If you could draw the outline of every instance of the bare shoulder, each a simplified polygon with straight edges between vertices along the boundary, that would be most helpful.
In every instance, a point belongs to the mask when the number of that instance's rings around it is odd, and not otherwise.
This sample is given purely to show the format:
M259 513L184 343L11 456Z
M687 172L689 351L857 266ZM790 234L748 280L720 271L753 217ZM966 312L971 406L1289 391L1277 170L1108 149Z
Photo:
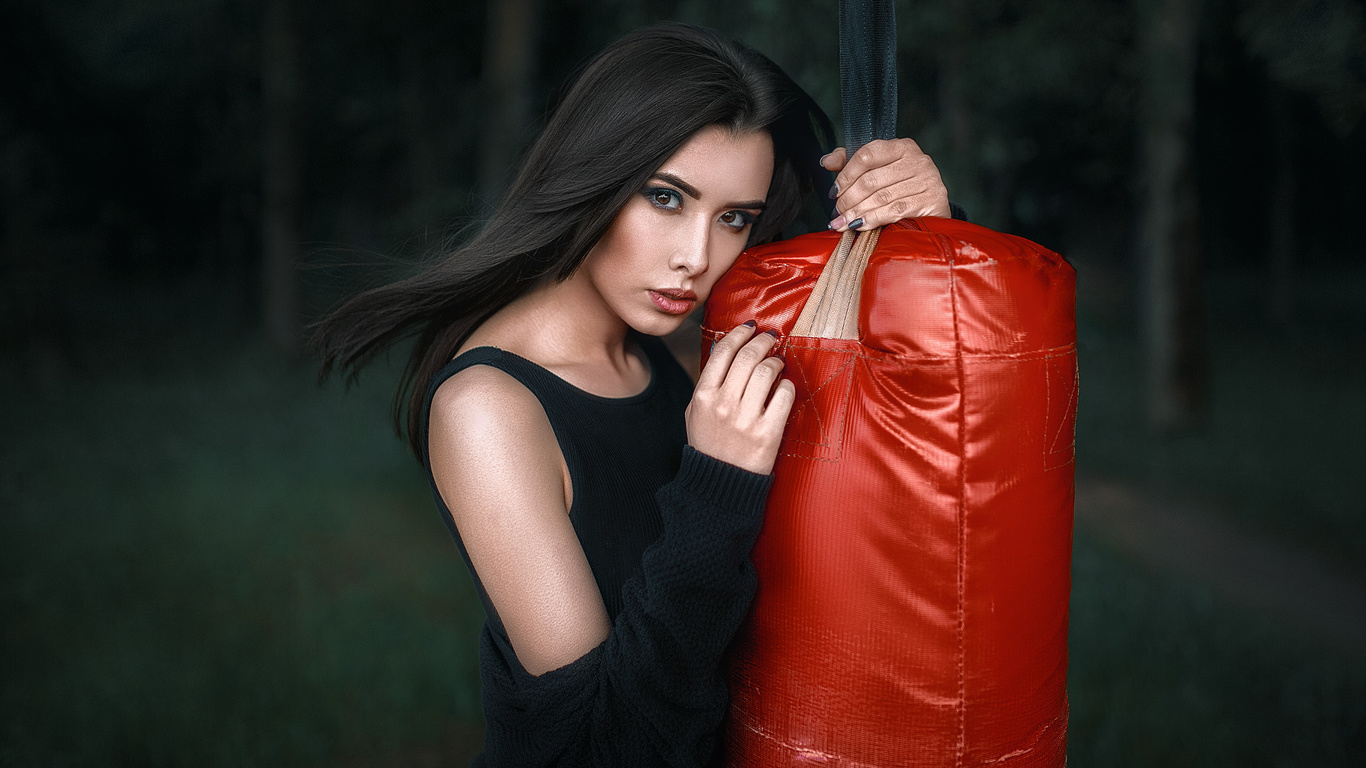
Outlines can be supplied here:
M433 476L460 535L471 564L496 609L519 660L530 674L538 675L572 662L604 640L610 625L591 570L568 515L571 498L568 473L549 421L537 397L511 375L481 364L455 374L438 388L431 405L428 444Z
M457 523L461 522L461 513L472 505L458 502L479 496L481 488L502 486L511 495L525 490L543 496L547 489L563 490L563 461L549 420L536 396L512 375L491 366L476 365L454 374L439 386L433 398L429 415L428 448L434 478Z
M430 413L430 439L450 440L465 437L494 437L505 428L535 430L542 425L550 431L549 422L537 397L514 377L505 371L486 365L474 365L453 375L440 385L433 396Z

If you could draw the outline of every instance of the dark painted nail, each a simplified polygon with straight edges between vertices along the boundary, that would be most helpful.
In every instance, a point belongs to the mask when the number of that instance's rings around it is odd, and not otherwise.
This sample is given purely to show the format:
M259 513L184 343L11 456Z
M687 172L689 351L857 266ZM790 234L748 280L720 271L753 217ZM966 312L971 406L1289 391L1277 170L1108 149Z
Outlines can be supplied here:
M831 214L832 220L840 215L840 213L837 207L832 207Z
M862 227L864 223L864 219L860 217L856 219L849 223L849 229L858 230Z
M838 184L832 184L828 193L829 198L834 199L839 196L839 191Z
M771 336L776 339L778 336L777 332L771 329L762 332Z
M748 320L741 324L752 328L758 327L756 321L752 320Z

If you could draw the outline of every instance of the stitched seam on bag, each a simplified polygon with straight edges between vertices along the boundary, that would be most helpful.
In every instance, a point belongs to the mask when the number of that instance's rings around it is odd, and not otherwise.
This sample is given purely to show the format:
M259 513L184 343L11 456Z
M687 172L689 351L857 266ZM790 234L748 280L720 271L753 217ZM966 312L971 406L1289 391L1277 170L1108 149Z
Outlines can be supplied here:
M809 393L802 407L809 407L814 411L818 430L825 442L821 443L786 436L782 444L795 448L807 447L802 451L779 451L780 456L831 463L838 462L842 454L842 443L852 401L852 392L854 377L853 367L859 356L852 350L840 352L847 359L813 391ZM837 379L844 378L847 370L847 379L842 393L843 405L842 411L827 429L820 417L820 413L814 402L815 394ZM796 365L798 371L809 391L809 382L804 366ZM819 351L835 351L823 346L819 347L804 346L798 348Z
M817 387L811 391L804 367L800 365L796 366L808 388L809 393L803 408L810 407L815 413L817 421L818 431L823 441L819 442L808 441L792 438L791 442L800 443L822 447L829 447L831 440L830 433L820 419L819 409L815 405L814 401L817 394L846 371L851 368L858 356L850 353L847 360ZM844 407L842 417L838 422L842 428L847 420L851 398L847 390L844 394ZM852 384L852 371L850 371L850 387Z
M819 410L815 407L814 398L819 389L812 390L803 365L797 364L796 368L801 377L808 394L801 408L794 412L799 414L803 410L808 408L812 411L816 421L818 434L823 439L827 439L824 426L821 420ZM827 443L800 440L793 438L792 442L819 446L824 447ZM828 380L820 386L822 387L828 384Z
M1069 353L1048 356L1044 361L1045 383L1045 420L1043 437L1045 442L1043 459L1045 472L1068 467L1075 463L1075 432L1076 428L1075 409L1079 392L1079 372L1074 350ZM1052 398L1052 360L1071 357L1072 362L1072 380L1067 403L1064 407L1056 434L1050 437L1047 433L1055 405ZM1069 411L1073 413L1071 439L1068 446L1060 449L1057 446L1066 429ZM1050 466L1049 457L1070 452L1071 456L1062 463Z
M957 637L958 645L958 705L959 715L957 747L955 766L961 768L965 752L966 728L966 710L965 681L966 673L965 644L966 514L965 494L966 490L966 374L962 351L961 333L957 299L958 295L952 248L945 248L948 238L939 234L935 239L949 266L948 273L958 375L959 402L958 415L959 480L958 495L958 571L957 575L958 601L957 609L958 619Z
M1075 342L1045 349L1014 353L985 353L946 355L923 355L915 356L888 352L868 347L859 340L859 350L851 350L847 353L861 358L899 367L938 366L961 363L968 364L988 363L1005 360L1019 360L1024 361L1062 355L1077 348ZM811 339L820 337L786 336L786 347L792 349L824 349L825 347L792 343L797 339ZM726 333L703 328L703 336L714 341L719 340ZM835 341L855 341L839 339Z

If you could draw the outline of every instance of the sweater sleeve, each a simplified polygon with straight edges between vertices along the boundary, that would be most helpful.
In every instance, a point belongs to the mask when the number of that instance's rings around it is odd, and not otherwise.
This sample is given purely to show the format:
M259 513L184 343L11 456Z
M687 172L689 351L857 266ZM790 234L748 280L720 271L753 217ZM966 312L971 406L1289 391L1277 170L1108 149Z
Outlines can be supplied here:
M677 476L656 494L665 524L661 538L644 553L642 574L625 582L623 607L604 642L574 662L540 676L531 676L487 629L481 638L486 734L484 765L493 766L704 766L710 759L728 699L720 667L725 650L745 617L757 584L749 554L760 527L770 480L686 448Z

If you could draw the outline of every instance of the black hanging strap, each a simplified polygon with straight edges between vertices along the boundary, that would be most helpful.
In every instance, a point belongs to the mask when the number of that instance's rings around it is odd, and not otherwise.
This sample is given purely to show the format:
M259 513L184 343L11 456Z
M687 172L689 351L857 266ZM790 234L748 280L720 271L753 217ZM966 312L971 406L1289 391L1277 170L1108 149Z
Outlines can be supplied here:
M840 66L843 114L845 130L845 144L849 157L870 140L895 138L897 114L896 27L893 0L840 0L839 13Z

